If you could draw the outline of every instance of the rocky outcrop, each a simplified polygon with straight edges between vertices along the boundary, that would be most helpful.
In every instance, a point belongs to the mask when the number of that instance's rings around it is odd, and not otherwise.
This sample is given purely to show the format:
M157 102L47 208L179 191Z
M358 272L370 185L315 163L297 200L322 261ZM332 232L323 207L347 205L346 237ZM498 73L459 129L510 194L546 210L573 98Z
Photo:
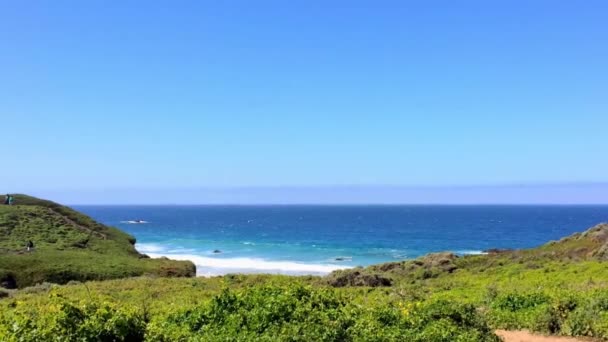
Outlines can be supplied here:
M328 282L331 286L335 287L356 286L378 287L385 286L392 286L392 281L388 278L384 277L378 274L371 274L363 272L360 270L346 270L335 274L335 276L330 278Z
M601 223L581 233L576 233L557 241L553 241L535 248L514 250L502 249L492 249L486 250L484 255L470 256L459 256L450 252L433 253L411 260L392 262L346 270L336 271L327 276L327 282L333 286L389 286L394 282L401 282L405 280L409 283L413 283L455 272L460 269L464 269L474 272L484 272L510 264L517 263L529 268L540 268L544 262L555 261L570 262L568 261L595 260L608 261L608 223Z
M424 271L443 272L451 273L457 269L458 267L455 261L459 258L456 254L449 252L442 252L440 253L432 253L410 261L394 262L371 266L370 268L379 272L398 273L412 273L420 270Z
M581 234L581 238L586 238L593 242L600 244L600 246L593 251L592 250L591 256L598 259L603 260L608 260L608 223L603 223L595 226Z
M602 223L590 228L583 232L575 233L556 242L551 242L545 245L545 248L553 253L557 257L562 257L584 259L591 259L608 260L608 223Z

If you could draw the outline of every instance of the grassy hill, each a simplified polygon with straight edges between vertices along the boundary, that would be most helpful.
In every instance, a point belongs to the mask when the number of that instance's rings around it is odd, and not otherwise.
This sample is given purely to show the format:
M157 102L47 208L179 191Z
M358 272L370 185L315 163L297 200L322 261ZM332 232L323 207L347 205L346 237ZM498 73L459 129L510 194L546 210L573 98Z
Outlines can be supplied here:
M585 262L592 261L600 262L608 259L608 224L604 223L591 228L584 232L575 234L557 241L553 241L536 248L520 250L489 250L486 254L478 255L459 256L450 252L432 253L414 260L401 261L337 271L332 273L327 280L331 286L382 286L412 284L428 279L443 277L465 273L483 274L488 271L495 275L498 270L511 268L515 270L525 270L546 269L551 265L566 267L570 265L579 265Z
M549 335L583 336L608 341L608 224L600 224L586 231L535 248L523 250L493 250L484 255L460 256L447 252L430 254L417 259L338 271L326 276L228 275L219 277L184 279L146 276L102 281L74 282L64 285L45 284L4 293L5 298L0 300L0 341L41 340L134 341L406 341L435 342L470 341L498 341L494 329L525 329ZM25 197L18 197L24 205L0 210L0 232L12 227L10 237L0 241L3 251L0 269L10 266L12 272L29 283L36 283L33 273L61 274L61 268L76 270L82 280L116 278L146 269L142 274L163 274L168 270L148 259L142 259L133 248L133 238L119 231L103 226L67 208ZM100 259L99 269L85 273L90 259L77 260L77 252ZM39 241L36 253L25 253L22 246L34 234ZM52 259L64 254L66 259Z
M43 282L66 283L71 280L99 280L151 274L163 276L195 276L195 266L189 262L160 259L150 259L136 251L134 247L135 238L115 228L105 226L78 212L56 203L23 195L15 195L15 205L10 206L4 205L0 206L0 285L7 287L24 287ZM26 250L26 243L31 240L35 247L31 252Z

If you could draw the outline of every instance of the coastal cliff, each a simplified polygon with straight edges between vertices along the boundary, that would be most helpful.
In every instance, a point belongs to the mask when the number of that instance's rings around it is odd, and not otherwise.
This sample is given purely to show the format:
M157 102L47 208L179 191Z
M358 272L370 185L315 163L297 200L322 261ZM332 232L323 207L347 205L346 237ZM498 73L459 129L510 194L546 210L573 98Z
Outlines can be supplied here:
M110 279L137 276L146 274L164 276L190 277L195 275L195 265L188 261L177 261L165 259L151 259L137 251L134 247L135 241L134 237L116 228L106 226L68 207L52 202L24 195L14 195L14 205L0 205L0 286L7 288L20 288L44 282L49 282L62 284L74 280L78 281ZM33 247L28 250L27 245L31 240Z

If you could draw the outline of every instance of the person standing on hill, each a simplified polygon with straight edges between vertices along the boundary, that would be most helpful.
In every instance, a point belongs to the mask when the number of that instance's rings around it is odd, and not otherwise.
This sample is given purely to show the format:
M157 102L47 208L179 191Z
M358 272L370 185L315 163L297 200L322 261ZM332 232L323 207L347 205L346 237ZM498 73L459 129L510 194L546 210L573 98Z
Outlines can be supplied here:
M14 198L12 195L9 195L8 200L8 204L11 205L13 204Z
M7 195L6 193L5 198L4 204L7 205L10 203L10 197L11 197L8 193Z
M27 247L27 251L31 251L34 247L34 245L32 241L30 240L29 240L26 246Z

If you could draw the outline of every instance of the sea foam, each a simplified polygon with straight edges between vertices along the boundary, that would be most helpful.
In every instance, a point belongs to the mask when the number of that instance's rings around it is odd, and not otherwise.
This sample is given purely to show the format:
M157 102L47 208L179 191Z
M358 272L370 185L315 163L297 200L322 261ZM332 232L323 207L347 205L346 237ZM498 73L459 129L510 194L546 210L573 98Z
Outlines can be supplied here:
M161 253L167 251L166 247L162 245L153 243L136 243L135 248L141 253L147 253L145 254L152 253Z
M214 258L191 254L148 253L148 255L154 258L163 257L179 260L188 260L193 262L197 267L197 276L207 276L222 275L230 273L265 273L278 274L301 275L324 275L336 270L351 268L347 266L331 264L319 264L305 263L290 261L281 261L267 260L255 258L247 258L243 257L235 258Z
M482 255L487 254L486 252L478 250L460 250L462 251L457 251L456 254L465 255Z

